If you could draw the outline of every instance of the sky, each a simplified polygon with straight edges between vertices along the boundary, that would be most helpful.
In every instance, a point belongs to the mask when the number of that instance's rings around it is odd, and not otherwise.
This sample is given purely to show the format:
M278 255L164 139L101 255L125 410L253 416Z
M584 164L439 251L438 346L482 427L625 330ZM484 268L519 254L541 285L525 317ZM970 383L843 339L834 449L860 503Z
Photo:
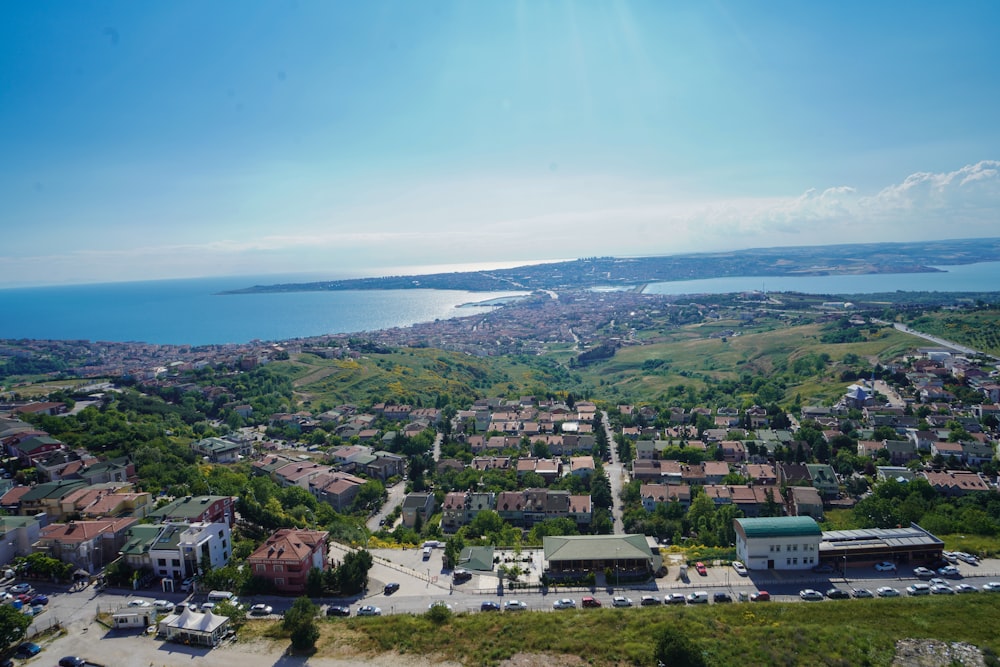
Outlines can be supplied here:
M333 277L379 275L473 265L503 265L601 255L635 256L837 243L1000 236L1000 2L738 0L645 1L555 0L205 2L182 0L166 2L40 0L0 3L0 287L212 276L309 272Z

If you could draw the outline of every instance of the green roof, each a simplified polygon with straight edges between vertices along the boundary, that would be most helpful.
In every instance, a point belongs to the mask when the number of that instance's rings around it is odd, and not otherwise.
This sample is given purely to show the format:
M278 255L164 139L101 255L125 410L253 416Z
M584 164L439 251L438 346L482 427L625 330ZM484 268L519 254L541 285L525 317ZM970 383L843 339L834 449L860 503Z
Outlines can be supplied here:
M734 519L742 528L747 537L780 537L821 535L822 531L815 520L807 516L799 516L795 517L741 518Z
M494 546L480 546L478 547L465 547L462 551L459 558L459 565L466 569L478 571L489 572L493 570L494 564Z
M130 527L126 534L127 541L121 548L120 553L128 555L138 555L148 552L164 526L157 524L142 524Z
M645 535L633 534L616 536L612 535L554 536L543 537L543 547L546 561L581 560L652 559L652 554Z
M165 518L176 517L186 519L191 519L200 516L212 504L217 501L229 497L225 496L206 495L208 496L181 497L162 507L149 512L148 516L152 518Z

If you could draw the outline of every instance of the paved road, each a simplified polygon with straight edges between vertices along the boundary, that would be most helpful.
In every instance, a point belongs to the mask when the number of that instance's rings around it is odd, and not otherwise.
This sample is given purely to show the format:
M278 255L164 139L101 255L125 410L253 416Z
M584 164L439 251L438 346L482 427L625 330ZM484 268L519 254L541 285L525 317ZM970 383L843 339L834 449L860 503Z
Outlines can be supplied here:
M938 345L950 348L955 351L965 354L974 355L982 354L993 359L998 358L978 350L961 345L957 343L912 329L901 323L892 323L892 326L898 331L922 338ZM889 322L872 318L872 321L879 324L886 325L890 324Z
M613 534L624 534L623 513L621 494L624 485L628 482L626 472L619 458L615 441L606 412L601 412L601 422L606 434L609 445L611 460L604 468L610 483L613 503L612 510L612 516L614 524Z

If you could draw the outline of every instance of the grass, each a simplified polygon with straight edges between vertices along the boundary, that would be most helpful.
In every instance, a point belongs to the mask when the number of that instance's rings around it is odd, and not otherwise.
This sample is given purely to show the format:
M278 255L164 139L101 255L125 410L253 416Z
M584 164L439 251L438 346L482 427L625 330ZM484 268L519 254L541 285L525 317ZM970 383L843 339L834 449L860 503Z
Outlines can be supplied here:
M981 557L994 557L1000 553L1000 537L992 536L970 535L964 535L952 534L938 536L945 542L945 550L952 551L959 551L977 555Z
M495 665L517 653L578 655L594 666L651 665L657 633L668 626L678 627L701 649L710 665L891 665L897 639L910 638L968 642L993 651L1000 651L1000 638L994 630L1000 619L1000 606L996 595L982 593L967 596L805 603L738 604L723 606L580 610L563 612L489 613L456 614L439 626L424 615L398 615L367 619L323 619L318 655L370 655L391 652L441 657L468 665ZM280 637L272 632L248 629L250 637Z

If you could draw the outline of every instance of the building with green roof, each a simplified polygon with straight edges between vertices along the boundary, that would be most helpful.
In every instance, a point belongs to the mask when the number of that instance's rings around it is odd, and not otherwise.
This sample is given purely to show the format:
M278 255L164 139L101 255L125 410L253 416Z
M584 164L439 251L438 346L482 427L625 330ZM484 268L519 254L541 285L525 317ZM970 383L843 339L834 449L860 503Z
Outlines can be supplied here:
M659 569L662 563L661 557L653 552L645 535L633 534L629 535L599 535L549 536L542 539L547 574L551 577L568 576L577 576L591 572L601 572L608 569L618 572L624 577L633 578L644 575L651 575Z
M744 562L748 569L757 570L803 570L812 568L819 563L819 546L822 540L822 532L817 522L809 516L795 516L791 517L739 518L734 520L737 555L738 559Z

